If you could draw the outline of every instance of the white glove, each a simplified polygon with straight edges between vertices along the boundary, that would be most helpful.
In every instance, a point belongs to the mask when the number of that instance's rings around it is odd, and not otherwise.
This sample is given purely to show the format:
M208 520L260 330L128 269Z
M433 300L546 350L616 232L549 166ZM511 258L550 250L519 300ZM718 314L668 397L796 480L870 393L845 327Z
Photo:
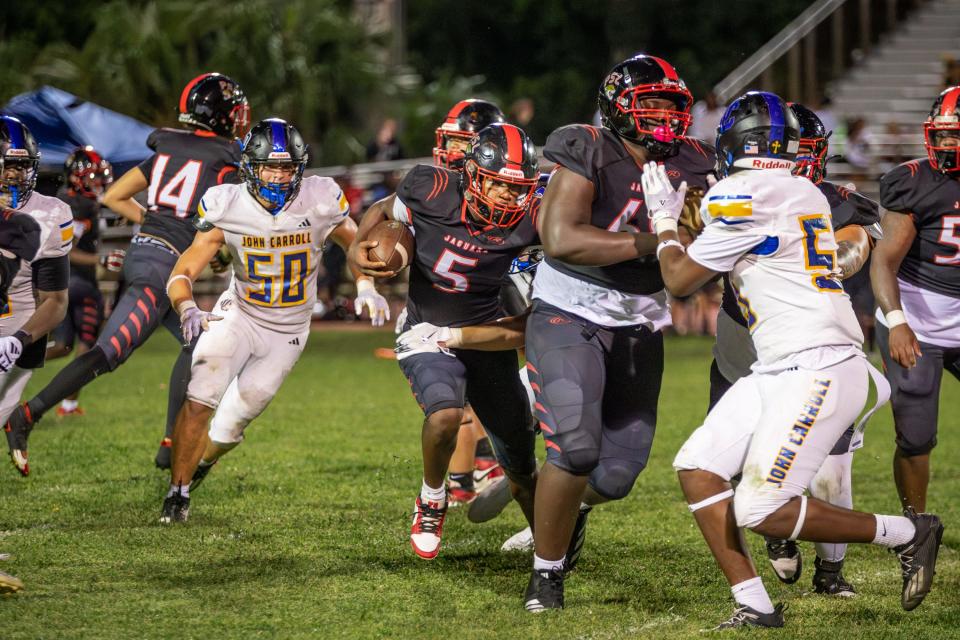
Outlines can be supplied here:
M683 181L678 189L674 189L667 175L665 166L652 161L644 166L641 181L648 211L656 234L670 230L677 231L677 221L681 214L688 185Z
M398 315L395 325L395 335L399 336L403 332L403 328L406 323L407 317L407 309L405 305L404 307Z
M7 336L0 339L0 372L6 373L10 371L17 359L22 354L23 346L21 340L14 336Z
M357 282L357 290L358 294L355 300L355 312L357 316L361 315L365 307L369 314L373 326L379 327L384 325L385 321L390 320L390 312L389 305L385 298L377 292L371 280L367 279L362 279Z
M122 271L126 253L124 249L116 249L100 257L100 263L107 271L116 273Z
M453 330L446 327L438 327L429 323L419 323L397 337L395 352L398 360L402 360L413 355L423 353L443 353L451 357L456 357L444 344L453 337Z
M209 330L209 322L222 320L222 317L198 308L195 302L191 301L187 301L182 304L180 313L181 323L181 329L185 344L189 344L204 331Z

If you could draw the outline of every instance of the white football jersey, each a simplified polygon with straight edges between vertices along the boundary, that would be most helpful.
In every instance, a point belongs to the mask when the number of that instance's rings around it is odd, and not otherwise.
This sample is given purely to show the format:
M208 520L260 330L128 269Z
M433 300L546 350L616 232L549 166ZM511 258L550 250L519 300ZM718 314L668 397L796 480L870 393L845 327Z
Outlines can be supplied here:
M202 219L222 230L228 247L233 257L233 274L230 287L237 305L255 321L276 331L302 332L309 324L315 298L319 260L326 237L349 215L349 205L339 186L329 177L312 176L303 178L297 198L275 216L262 207L248 191L246 184L225 184L209 188L200 200L199 213Z
M837 244L833 232L830 206L818 188L807 179L791 175L788 169L742 170L720 181L704 195L700 212L707 224L703 232L688 249L689 257L707 268L719 272L730 272L731 281L757 350L759 366L767 367L793 354L819 347L862 347L863 337L848 295L844 292L836 263Z
M32 262L21 261L20 267L8 290L8 308L0 317L0 335L11 335L24 325L36 310L36 297L33 285L33 272L32 263L42 259L63 257L71 251L74 231L72 211L69 205L54 197L47 196L34 192L18 211L22 214L28 214L36 220L40 228L40 248Z

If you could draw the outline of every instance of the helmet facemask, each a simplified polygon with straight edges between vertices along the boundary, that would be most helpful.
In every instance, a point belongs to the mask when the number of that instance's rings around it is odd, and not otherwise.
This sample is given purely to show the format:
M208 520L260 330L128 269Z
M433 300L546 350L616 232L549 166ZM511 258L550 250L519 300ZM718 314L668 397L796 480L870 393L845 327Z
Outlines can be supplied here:
M799 143L799 148L796 158L796 163L792 172L798 176L805 177L815 184L820 184L826 176L826 169L829 133L827 137L815 138L800 138Z
M948 116L938 116L930 118L924 124L925 145L931 166L942 173L953 175L960 174L960 118L956 114Z
M472 160L466 163L465 170L467 181L465 192L466 206L475 220L484 225L505 229L513 228L530 209L537 185L537 179L524 177L523 172L516 169L503 168L496 172L481 168L477 163ZM496 183L509 186L508 196L501 195L507 191L499 187ZM487 194L496 189L498 194Z
M293 162L255 162L245 157L243 161L243 178L247 185L249 191L272 215L276 215L295 199L298 194L307 160L299 163ZM288 168L290 172L290 181L272 180L266 180L261 177L264 168Z
M675 154L692 121L689 111L693 96L683 87L661 84L653 84L624 89L612 103L619 116L617 120L630 123L626 130L621 126L615 131L621 136L646 148L658 158ZM651 99L661 99L670 101L674 108L652 108L642 103Z
M475 133L456 130L448 130L441 126L436 129L436 145L433 150L433 157L435 165L458 171L463 169L465 161L465 152L469 148L469 144ZM463 145L461 150L450 150L450 144L455 141Z
M38 174L39 158L30 158L26 151L21 149L8 149L0 163L0 205L14 209L18 209L26 203L35 188Z

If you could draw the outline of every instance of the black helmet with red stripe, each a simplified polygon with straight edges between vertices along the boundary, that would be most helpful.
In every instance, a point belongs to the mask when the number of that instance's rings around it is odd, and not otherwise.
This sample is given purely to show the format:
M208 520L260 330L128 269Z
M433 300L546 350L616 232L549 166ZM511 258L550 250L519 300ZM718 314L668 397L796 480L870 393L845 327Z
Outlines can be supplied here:
M691 122L690 110L693 100L692 95L672 65L657 57L642 54L638 54L612 67L599 89L598 103L603 125L625 140L641 145L657 158L676 154ZM669 101L673 105L667 105L663 100Z
M105 189L113 180L113 174L112 165L91 146L79 147L69 154L64 163L65 181L69 189L77 194L88 198L95 199L102 195Z
M934 102L929 116L924 124L925 145L930 163L933 168L945 174L960 174L960 86L953 86L943 91Z
M482 224L500 228L510 228L516 225L530 209L539 177L537 152L530 138L519 128L513 125L497 123L480 130L473 139L465 155L465 202L474 219Z
M462 169L464 164L464 152L473 136L482 129L492 124L505 122L504 115L498 106L485 100L471 98L460 101L450 109L444 121L436 130L436 142L433 151L434 164L456 170Z
M248 102L243 91L235 81L221 73L205 73L191 80L184 88L179 103L179 122L198 128L210 131L225 138L242 138L250 128L250 112Z
M789 107L797 118L800 128L799 148L793 173L807 178L815 184L820 184L827 175L826 167L828 148L828 140L833 131L826 131L825 126L816 113L800 103L788 103Z

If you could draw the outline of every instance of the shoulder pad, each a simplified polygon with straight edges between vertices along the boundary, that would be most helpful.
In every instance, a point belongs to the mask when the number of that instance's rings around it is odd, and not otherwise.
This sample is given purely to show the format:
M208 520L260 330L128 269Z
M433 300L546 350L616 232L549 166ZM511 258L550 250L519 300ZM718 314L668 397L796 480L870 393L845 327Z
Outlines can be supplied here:
M198 205L197 215L194 220L194 226L199 230L206 231L213 227L218 221L222 219L233 197L233 192L239 185L224 184L211 187L202 196Z
M603 128L582 124L574 124L558 128L549 135L542 152L547 159L576 173L591 181L595 179L597 171L604 166L622 158L625 150L614 145L606 136L613 135Z
M906 162L895 167L882 176L880 182L880 204L886 209L899 212L911 212L922 194L923 164L929 161L916 159Z
M452 209L458 206L461 200L461 173L430 165L418 164L404 177L397 189L396 194L403 204L415 213L426 215L446 215Z

